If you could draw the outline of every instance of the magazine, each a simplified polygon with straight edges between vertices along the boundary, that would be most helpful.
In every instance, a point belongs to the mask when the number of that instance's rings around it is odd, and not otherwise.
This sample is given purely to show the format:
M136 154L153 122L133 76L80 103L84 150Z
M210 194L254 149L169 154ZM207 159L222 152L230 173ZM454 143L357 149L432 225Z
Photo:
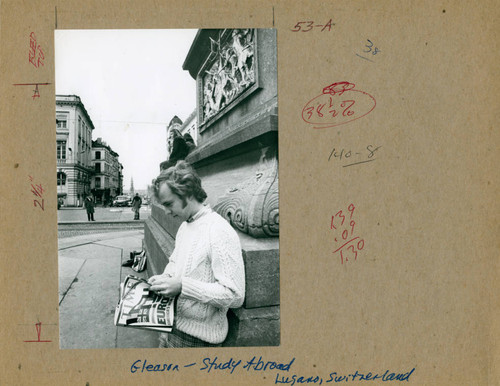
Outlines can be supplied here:
M150 285L146 280L130 275L129 275L120 286L120 299L115 311L114 324L117 326L122 326L147 329L165 332L171 332L173 326L174 320L175 298L167 298L157 294L149 289Z

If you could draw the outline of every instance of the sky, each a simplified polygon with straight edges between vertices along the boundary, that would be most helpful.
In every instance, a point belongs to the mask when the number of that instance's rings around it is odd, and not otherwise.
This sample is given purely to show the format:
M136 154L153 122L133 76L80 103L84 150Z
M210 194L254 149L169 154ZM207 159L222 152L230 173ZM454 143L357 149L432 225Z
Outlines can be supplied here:
M167 159L166 142L166 127L175 114L183 121L192 113L196 106L196 81L181 67L198 30L55 30L55 62L56 94L79 95L94 125L92 139L102 138L119 156L119 161L123 166L123 190L128 191L133 177L135 191L145 189L159 173L159 164Z

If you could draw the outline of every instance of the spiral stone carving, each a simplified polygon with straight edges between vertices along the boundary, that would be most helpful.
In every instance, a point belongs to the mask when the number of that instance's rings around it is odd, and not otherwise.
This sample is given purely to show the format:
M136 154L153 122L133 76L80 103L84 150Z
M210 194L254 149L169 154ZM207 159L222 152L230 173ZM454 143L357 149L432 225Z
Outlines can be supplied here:
M275 155L272 159L268 159L260 162L258 169L254 176L236 186L231 188L224 196L220 198L214 208L214 210L231 223L233 227L256 238L271 237L275 237L279 236L279 204L278 181L278 162ZM263 149L263 153L268 149Z

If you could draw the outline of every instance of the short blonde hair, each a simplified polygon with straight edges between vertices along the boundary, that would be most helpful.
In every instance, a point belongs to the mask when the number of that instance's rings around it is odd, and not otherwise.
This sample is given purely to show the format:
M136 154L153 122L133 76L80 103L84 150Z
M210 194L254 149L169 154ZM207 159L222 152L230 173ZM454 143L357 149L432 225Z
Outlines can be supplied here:
M192 197L201 203L207 198L207 195L201 184L201 179L190 164L185 161L178 161L176 165L162 171L155 180L154 187L154 193L157 200L160 187L163 183L167 184L173 193L183 200L184 204L186 202L186 198Z

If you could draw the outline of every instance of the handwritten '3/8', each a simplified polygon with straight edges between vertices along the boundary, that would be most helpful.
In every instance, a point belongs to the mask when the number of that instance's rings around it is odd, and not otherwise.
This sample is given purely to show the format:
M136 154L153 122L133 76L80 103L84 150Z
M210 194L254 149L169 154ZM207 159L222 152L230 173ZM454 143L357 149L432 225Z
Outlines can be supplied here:
M371 40L367 39L368 43L368 44L364 46L368 49L367 50L363 50L364 53L372 53L372 55L376 55L379 52L381 52L380 48L374 47L373 51L372 49L374 45L374 44Z

